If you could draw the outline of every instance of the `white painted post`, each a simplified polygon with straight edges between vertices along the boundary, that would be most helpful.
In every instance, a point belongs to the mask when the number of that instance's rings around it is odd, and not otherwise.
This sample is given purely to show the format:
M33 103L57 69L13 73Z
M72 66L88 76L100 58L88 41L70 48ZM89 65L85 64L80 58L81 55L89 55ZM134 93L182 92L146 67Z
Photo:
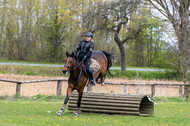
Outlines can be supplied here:
M89 83L87 89L87 91L92 92L92 85L93 84Z
M57 96L61 96L62 83L62 81L57 81Z
M182 85L180 85L179 88L179 97L182 98Z
M154 97L155 95L155 85L152 85L151 88L151 97Z
M21 83L17 83L16 88L16 95L20 95L21 85Z
M124 94L127 94L127 85L124 85Z

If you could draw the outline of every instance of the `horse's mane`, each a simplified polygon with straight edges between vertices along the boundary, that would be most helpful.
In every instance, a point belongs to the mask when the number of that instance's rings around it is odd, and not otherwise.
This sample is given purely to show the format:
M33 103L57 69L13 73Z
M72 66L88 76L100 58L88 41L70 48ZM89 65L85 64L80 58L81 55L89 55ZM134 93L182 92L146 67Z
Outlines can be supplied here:
M77 57L74 53L73 51L71 54L68 54L68 57L71 57L75 59L76 61L77 59Z

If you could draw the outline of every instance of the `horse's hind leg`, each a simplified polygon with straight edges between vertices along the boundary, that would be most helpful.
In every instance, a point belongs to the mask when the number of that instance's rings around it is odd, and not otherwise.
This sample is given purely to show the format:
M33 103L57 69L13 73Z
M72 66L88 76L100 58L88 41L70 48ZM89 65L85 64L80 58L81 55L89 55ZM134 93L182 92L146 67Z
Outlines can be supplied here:
M67 95L65 99L64 103L61 109L58 113L58 116L61 116L65 110L66 106L67 103L73 91L74 90L70 87L68 87L67 91Z
M101 74L99 74L99 75L96 79L96 81L99 85L101 83L101 79L100 81L101 77Z
M101 85L104 85L105 83L104 84L105 76L106 75L102 76L101 77Z
M79 92L78 90L79 95L78 96L77 106L77 110L75 114L75 116L79 116L80 112L81 101L83 93L83 89L82 88Z

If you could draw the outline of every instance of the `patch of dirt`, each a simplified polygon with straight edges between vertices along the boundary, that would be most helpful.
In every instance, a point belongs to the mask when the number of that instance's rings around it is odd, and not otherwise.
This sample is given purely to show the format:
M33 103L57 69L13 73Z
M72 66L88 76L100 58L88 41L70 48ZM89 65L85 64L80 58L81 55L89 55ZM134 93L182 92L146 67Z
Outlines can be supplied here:
M57 82L55 81L51 82L46 82L36 83L22 84L21 87L21 96L34 96L38 94L51 95L56 95L56 92ZM177 86L156 86L155 89L155 96L174 96L178 97L179 95L179 87ZM10 74L0 74L0 78L5 79L22 81L31 80L36 80L54 78L66 78L61 76L57 77L34 76L14 75ZM97 92L116 93L124 93L124 86L120 85L110 85L106 84L103 86L99 85L101 84L96 84L93 88L93 92ZM178 83L183 83L181 82L177 81L173 81L153 80L138 80L120 79L107 79L104 81L109 82L118 82L137 83L171 83L169 84ZM0 96L8 95L10 96L15 95L16 91L16 85L15 83L11 83L5 82L0 81ZM141 85L137 86L127 86L127 93L130 94L149 95L151 94L151 86L148 86ZM62 95L66 95L67 83L68 82L63 82L62 85ZM87 86L85 89L86 92L87 88Z

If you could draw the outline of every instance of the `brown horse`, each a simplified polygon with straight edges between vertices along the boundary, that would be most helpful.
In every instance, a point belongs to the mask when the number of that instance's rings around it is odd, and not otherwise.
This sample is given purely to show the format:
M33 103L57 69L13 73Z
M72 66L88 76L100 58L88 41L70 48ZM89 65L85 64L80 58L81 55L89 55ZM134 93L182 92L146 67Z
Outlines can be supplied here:
M77 90L79 94L77 104L77 111L75 115L78 116L79 116L80 111L81 101L84 89L86 84L87 84L88 78L83 69L81 65L77 62L76 57L73 52L71 55L70 53L69 55L68 52L66 53L67 57L65 61L65 65L62 71L65 75L69 70L70 72L70 74L68 82L67 94L63 105L61 109L58 114L58 116L61 116L63 113L65 109L67 103L71 95L74 90ZM104 51L93 51L92 54L91 58L93 58L99 63L100 67L100 68L94 75L94 76L97 81L100 77L103 84L105 77L107 70L110 74L109 69L112 65L111 58L111 54L108 53Z

